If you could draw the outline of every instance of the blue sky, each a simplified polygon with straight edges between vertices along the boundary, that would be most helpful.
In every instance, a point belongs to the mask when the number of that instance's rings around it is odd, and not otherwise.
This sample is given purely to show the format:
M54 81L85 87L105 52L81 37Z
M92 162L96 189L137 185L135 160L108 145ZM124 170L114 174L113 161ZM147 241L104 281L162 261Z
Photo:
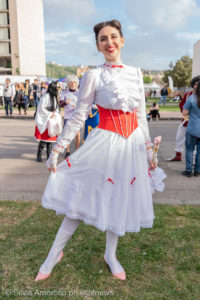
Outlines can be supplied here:
M200 0L96 0L44 0L45 39L46 47L46 61L54 61L59 64L66 65L96 65L101 64L104 60L101 54L97 52L93 31L93 27L96 23L107 20L118 19L122 24L122 28L125 39L125 46L122 52L122 61L126 64L147 69L167 69L170 61L174 62L182 56L186 54L193 56L193 44L200 39Z

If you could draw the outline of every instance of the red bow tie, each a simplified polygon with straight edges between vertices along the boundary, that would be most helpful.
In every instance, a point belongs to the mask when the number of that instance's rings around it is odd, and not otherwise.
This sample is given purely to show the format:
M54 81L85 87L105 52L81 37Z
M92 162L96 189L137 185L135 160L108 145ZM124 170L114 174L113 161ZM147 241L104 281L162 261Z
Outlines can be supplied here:
M115 67L123 68L123 65L111 65L103 64L106 66L112 68L117 68Z

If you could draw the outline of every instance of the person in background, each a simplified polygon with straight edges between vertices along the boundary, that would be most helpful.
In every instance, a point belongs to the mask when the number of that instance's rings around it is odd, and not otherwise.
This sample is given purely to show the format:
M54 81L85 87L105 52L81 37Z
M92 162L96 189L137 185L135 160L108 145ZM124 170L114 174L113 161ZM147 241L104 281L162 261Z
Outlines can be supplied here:
M60 106L63 107L64 107L64 126L68 121L72 115L72 114L76 107L76 105L78 94L78 89L79 81L77 76L73 75L69 75L67 78L67 83L68 89L63 91L63 93L61 93L61 97ZM78 131L76 135L76 148L77 150L80 146L80 131ZM68 144L65 157L68 158L66 157L70 156L70 147Z
M178 102L182 100L182 95L180 93L176 95L173 99L173 101Z
M99 117L98 108L94 103L91 110L89 113L87 120L85 122L84 131L84 135L83 135L84 137L83 142L85 141L89 133L95 128L99 125Z
M181 161L182 159L182 154L185 141L186 127L187 129L188 121L188 117L187 116L183 118L179 126L178 127L176 135L176 140L175 155L171 158L170 158L166 161L172 161L170 162L177 161ZM183 98L179 103L179 107L181 112L182 112L184 104L185 104L187 100L191 95L196 93L196 88L197 90L198 83L200 80L200 76L195 76L191 81L191 86L193 90L186 93Z
M63 91L63 88L61 83L59 81L58 84L58 101L62 100L61 99L61 95Z
M186 140L185 144L186 150L186 167L185 171L181 171L182 175L189 177L192 177L193 161L193 153L195 149L195 145L196 147L196 157L194 167L194 176L199 176L200 174L200 83L199 81L196 89L196 93L191 95L186 102L183 107L183 116L189 116L188 125L186 131Z
M161 91L161 96L160 100L159 105L164 101L164 106L166 103L167 98L168 94L168 91L166 87L164 87Z
M19 85L16 81L15 83L15 94L13 102L13 106L18 106L18 95Z
M46 84L46 82L42 81L44 82L41 82L40 96L42 97L47 91L48 87Z
M31 91L30 80L28 79L25 80L24 91L24 101L25 109L26 113L24 114L27 114L27 110L30 99Z
M156 90L154 90L153 92L153 96L155 99L156 95Z
M8 116L9 114L8 110L10 110L10 117L11 115L12 117L13 109L13 100L15 95L15 91L12 85L11 84L10 80L11 79L7 78L6 77L5 84L3 91L4 102L5 106L6 116Z
M24 110L24 114L26 115L27 114L26 101L24 95L25 97L25 92L24 83L20 82L22 83L19 83L16 93L16 102L18 106L19 115L21 115L21 108L25 109Z
M57 136L50 136L49 134L48 123L49 119L53 118L55 114L60 114L60 110L58 100L57 98L58 90L57 82L53 81L49 85L47 92L42 96L37 109L36 114L35 120L36 122L35 133L34 135L36 139L39 143L38 145L37 158L36 157L37 162L41 162L43 161L42 157L42 153L45 146L46 146L46 150L47 158L48 159L51 152L52 147L52 143L56 142Z
M158 121L160 118L159 110L159 106L155 101L150 109L150 111L148 115L149 115L151 120L151 117L153 121Z
M4 87L1 83L0 86L0 106L4 106L3 97L3 91Z
M32 94L34 98L34 105L36 108L37 111L37 107L39 103L40 97L40 87L37 79L35 79L33 84L32 87Z

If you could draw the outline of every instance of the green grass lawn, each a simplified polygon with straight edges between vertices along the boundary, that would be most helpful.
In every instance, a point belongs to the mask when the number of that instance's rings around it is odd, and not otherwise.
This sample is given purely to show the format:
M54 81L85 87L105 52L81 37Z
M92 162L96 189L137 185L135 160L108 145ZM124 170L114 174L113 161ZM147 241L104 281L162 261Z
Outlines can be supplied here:
M180 111L180 109L177 103L176 105L174 104L168 104L166 105L160 105L159 107L159 111ZM152 105L151 103L146 103L146 111L149 112L149 110Z
M180 111L179 104L179 102L175 102L170 99L169 99L166 104L167 105L163 105L163 103L160 105L159 106L160 111ZM149 108L151 107L153 102L154 102L158 103L160 100L160 98L153 98L147 97L146 108L147 108L147 112L149 112Z
M64 299L62 296L54 296L59 293L65 295L65 299L69 298L78 299L107 299L166 300L184 299L185 300L200 299L200 244L199 240L200 232L200 207L188 206L155 205L155 220L153 229L142 229L140 233L129 233L119 239L119 243L117 255L119 260L126 270L127 278L125 282L115 279L111 274L109 269L105 264L103 260L105 245L105 233L98 230L94 227L81 224L64 250L64 256L62 262L57 265L48 279L42 282L35 283L34 279L40 266L47 255L62 220L64 216L56 216L55 212L43 209L40 203L32 202L0 201L0 255L1 259L0 268L0 283L2 287L2 299L39 299L47 297L47 299ZM6 298L5 291L10 294ZM27 296L19 297L20 293ZM96 296L101 293L106 296Z

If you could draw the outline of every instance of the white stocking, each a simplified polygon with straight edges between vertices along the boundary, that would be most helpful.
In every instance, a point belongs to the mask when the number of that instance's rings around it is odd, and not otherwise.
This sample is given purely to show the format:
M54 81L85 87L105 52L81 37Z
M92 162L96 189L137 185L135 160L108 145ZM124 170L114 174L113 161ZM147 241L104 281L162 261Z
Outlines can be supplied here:
M116 252L118 241L118 236L112 232L111 231L107 231L106 234L106 246L105 259L110 268L112 273L120 273L125 271L119 262L116 257Z
M65 246L70 238L77 228L80 222L80 220L76 219L71 219L66 216L65 217L58 231L55 239L47 258L40 268L40 272L44 274L50 274L53 268L58 262L60 258L60 254L62 250Z

